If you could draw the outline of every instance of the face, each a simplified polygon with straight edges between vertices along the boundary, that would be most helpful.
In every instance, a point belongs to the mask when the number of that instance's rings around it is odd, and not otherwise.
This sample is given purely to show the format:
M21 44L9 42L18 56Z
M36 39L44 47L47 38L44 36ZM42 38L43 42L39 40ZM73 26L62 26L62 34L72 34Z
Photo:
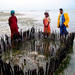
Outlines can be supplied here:
M16 14L14 13L11 15L14 16Z
M64 13L62 12L64 11L60 10L60 14Z
M48 17L48 14L45 14L45 17Z

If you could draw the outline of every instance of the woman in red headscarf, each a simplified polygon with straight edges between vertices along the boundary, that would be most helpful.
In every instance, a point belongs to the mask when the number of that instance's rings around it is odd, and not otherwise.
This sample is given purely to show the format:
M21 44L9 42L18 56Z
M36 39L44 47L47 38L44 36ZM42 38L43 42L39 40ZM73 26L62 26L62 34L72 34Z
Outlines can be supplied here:
M17 19L15 15L14 17L15 14L15 11L13 9L11 12L11 16L8 21L9 21L9 24L11 32L11 39L13 39L13 35L14 33L19 34L18 29L17 23Z
M50 13L46 12L44 13L45 17L43 20L44 28L44 34L51 34L50 24L51 20L49 16L49 14Z

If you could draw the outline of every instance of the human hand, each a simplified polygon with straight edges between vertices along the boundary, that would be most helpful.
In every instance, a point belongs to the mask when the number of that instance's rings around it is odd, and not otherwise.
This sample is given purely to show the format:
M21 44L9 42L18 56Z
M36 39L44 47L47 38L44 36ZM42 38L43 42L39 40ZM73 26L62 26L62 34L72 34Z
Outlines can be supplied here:
M57 27L60 28L60 26Z
M63 25L65 25L64 22Z

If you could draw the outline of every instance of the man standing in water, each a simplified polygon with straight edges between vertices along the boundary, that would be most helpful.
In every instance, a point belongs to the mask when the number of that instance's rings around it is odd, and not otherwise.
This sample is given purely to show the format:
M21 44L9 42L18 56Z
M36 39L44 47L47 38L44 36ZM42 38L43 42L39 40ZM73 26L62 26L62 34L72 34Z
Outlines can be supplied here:
M62 8L58 9L60 10L60 13L58 18L57 27L60 28L60 39L62 35L63 37L65 34L65 37L68 33L68 30L67 32L66 27L69 28L68 24L69 22L69 18L68 13L63 13L63 9Z

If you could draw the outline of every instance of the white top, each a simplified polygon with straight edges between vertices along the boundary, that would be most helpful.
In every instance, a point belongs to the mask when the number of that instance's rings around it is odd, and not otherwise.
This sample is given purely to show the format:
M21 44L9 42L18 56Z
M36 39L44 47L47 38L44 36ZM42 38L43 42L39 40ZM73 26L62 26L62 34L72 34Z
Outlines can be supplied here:
M48 20L50 23L51 21L50 17L47 18ZM42 20L46 19L46 16L45 18Z

